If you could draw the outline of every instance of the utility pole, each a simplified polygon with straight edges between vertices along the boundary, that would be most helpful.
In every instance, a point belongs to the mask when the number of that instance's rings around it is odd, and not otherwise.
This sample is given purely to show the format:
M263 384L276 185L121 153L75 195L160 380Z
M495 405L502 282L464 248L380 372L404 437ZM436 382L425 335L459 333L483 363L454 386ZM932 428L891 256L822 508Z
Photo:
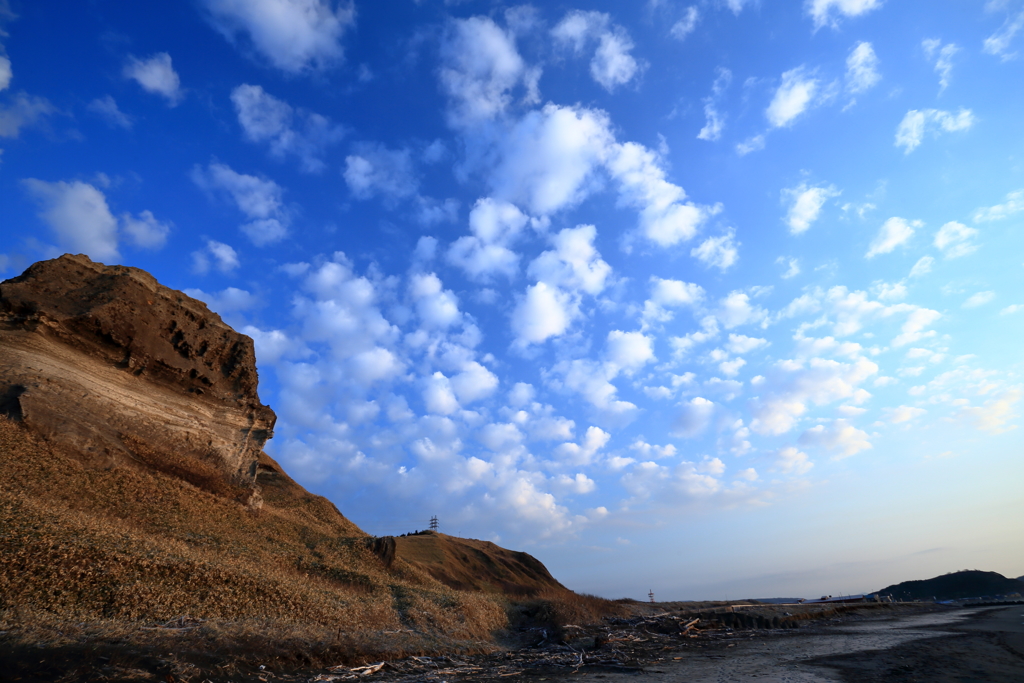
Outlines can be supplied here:
M438 531L438 519L436 515L433 515L430 520L430 524L429 528L433 531Z

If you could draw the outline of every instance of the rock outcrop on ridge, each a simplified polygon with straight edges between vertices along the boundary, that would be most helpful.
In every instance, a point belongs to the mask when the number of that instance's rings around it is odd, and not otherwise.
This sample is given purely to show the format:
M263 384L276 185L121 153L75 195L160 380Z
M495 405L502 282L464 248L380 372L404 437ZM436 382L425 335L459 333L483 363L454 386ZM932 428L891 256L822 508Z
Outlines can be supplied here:
M135 463L166 470L198 486L217 491L225 483L235 490L251 488L261 450L272 433L276 415L259 401L253 341L229 327L202 302L164 286L142 269L97 264L84 255L66 255L34 264L21 275L0 283L0 413L24 423L33 431L90 459L95 466L115 466Z

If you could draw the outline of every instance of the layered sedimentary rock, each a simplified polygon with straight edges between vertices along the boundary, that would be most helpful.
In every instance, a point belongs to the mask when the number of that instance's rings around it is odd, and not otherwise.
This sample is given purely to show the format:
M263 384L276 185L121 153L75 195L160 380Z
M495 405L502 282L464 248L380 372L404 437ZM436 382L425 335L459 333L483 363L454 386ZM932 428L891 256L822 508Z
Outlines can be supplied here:
M277 420L273 411L259 401L253 341L232 329L203 303L162 285L142 269L98 264L81 255L68 255L35 264L19 276L0 283L0 413L21 422L50 441L67 447L99 466L142 464L172 473L212 490L247 488L255 478L259 455Z

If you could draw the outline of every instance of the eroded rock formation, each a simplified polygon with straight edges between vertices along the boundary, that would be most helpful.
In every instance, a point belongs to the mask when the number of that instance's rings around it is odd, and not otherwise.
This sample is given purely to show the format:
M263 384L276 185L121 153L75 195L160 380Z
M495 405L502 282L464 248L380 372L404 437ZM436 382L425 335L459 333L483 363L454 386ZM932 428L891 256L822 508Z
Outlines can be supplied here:
M259 401L253 341L232 329L201 302L162 285L142 269L97 264L84 255L68 255L34 264L19 276L0 283L0 410L53 442L66 446L101 466L139 463L175 474L215 492L248 488L255 477L258 457L277 420L273 411Z

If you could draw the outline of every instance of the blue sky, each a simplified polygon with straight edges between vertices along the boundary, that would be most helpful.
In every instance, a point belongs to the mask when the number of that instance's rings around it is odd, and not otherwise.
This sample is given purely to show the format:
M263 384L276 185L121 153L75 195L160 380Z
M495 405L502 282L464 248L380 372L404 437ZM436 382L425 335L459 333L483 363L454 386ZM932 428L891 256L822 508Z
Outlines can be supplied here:
M384 535L422 528L436 514L447 531L535 553L569 587L612 597L683 599L858 592L968 567L1024 575L1024 470L1021 455L1024 179L1024 5L1018 0L937 3L864 0L537 3L292 0L217 0L65 3L0 2L0 276L12 277L33 261L69 252L138 267L202 300L257 342L261 397L280 417L269 451L305 486L328 497L367 532Z

